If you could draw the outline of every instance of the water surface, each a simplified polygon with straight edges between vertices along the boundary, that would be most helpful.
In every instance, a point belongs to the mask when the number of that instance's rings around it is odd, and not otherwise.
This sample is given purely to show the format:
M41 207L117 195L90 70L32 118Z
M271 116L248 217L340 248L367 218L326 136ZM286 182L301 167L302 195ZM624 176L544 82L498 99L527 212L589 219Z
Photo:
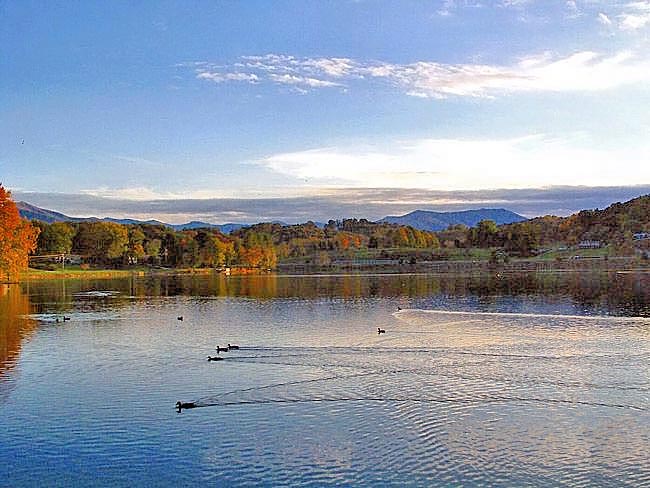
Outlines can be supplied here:
M0 291L0 405L4 408L0 436L0 484L9 486L58 485L131 486L141 484L281 485L364 484L369 485L650 486L650 361L650 276L645 274L562 274L466 276L397 275L200 277L173 277L86 281L66 280L5 287ZM226 360L208 363L216 345L239 344L242 349L221 354ZM178 414L173 407L177 400L194 402L199 407Z

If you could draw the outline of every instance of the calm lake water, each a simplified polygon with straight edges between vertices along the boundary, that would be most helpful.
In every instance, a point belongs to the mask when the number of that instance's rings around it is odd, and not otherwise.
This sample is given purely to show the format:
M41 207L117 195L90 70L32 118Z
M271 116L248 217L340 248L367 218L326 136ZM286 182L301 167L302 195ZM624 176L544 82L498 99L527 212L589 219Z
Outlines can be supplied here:
M492 276L375 275L319 276L179 277L84 281L55 281L0 287L0 486L74 486L257 485L312 485L337 484L445 486L650 486L650 275L633 273L583 274L564 273ZM221 354L223 361L209 363L206 358L229 341L242 349ZM194 402L199 408L175 412L175 401Z

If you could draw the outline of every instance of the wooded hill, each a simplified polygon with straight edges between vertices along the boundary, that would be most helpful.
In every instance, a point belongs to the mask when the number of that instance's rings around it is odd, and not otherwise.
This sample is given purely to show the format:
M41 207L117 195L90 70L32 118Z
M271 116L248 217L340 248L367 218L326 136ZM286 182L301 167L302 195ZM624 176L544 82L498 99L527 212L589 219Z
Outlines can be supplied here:
M502 247L505 251L526 256L530 255L538 248L560 243L573 247L583 241L596 241L603 245L609 245L619 254L632 254L635 246L635 234L650 232L650 195L645 195L623 203L615 203L603 210L584 210L567 217L543 216L522 222L497 226L492 221L483 221L475 228L465 229L466 238L461 246L494 247ZM446 239L444 233L440 236L444 246Z

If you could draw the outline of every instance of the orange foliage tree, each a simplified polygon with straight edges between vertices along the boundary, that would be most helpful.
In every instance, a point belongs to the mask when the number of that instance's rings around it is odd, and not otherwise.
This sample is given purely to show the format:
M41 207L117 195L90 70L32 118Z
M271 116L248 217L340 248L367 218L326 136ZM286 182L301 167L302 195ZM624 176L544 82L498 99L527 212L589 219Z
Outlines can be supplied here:
M0 185L0 272L7 281L17 276L21 269L28 268L28 254L35 250L37 244L38 230L27 221L22 219L16 206L12 200L10 192Z

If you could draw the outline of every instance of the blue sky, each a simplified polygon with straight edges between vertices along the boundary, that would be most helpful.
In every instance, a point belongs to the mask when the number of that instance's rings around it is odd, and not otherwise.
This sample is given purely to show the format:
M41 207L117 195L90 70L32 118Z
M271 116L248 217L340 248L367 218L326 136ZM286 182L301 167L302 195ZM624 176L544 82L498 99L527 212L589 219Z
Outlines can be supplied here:
M157 218L175 223L196 218L212 222L341 218L347 216L374 218L418 208L437 210L503 206L530 215L550 213L567 214L587 204L598 207L647 192L650 179L650 1L575 0L418 1L102 2L37 2L0 0L0 179L19 199L74 215L103 215Z

